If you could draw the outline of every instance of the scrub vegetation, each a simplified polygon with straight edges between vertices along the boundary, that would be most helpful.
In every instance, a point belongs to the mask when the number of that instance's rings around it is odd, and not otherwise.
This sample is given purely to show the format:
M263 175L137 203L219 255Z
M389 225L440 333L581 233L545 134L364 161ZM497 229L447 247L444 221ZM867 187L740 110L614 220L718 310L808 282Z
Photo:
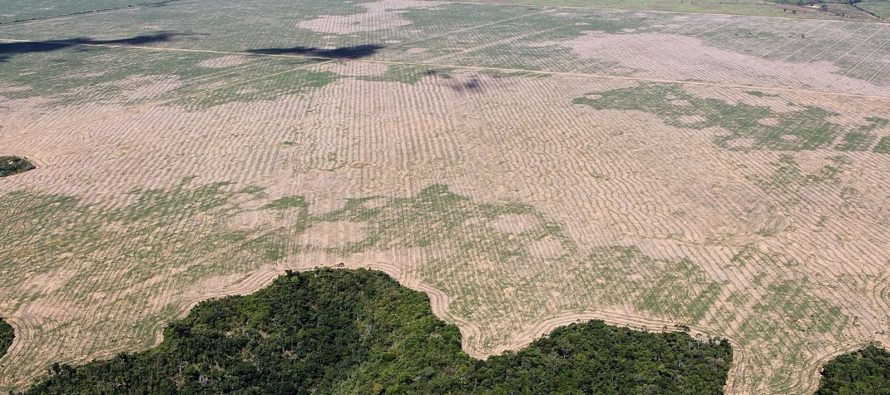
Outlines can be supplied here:
M822 372L822 380L817 395L842 394L858 394L865 395L890 393L890 352L871 343L863 349L838 356L827 363Z

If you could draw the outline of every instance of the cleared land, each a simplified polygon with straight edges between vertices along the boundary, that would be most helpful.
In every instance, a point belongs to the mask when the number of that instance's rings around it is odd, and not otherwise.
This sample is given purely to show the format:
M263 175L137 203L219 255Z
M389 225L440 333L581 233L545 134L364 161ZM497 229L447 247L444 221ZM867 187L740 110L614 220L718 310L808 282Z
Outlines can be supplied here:
M4 320L0 319L0 357L4 356L14 337L14 332L12 327L7 323Z
M890 233L890 27L879 23L484 4L387 0L369 3L193 0L0 25L0 155L20 154L38 163L38 170L0 179L0 313L16 330L15 340L0 365L0 386L21 389L53 362L80 362L157 345L163 326L205 298L257 290L285 270L319 266L374 267L431 296L434 313L461 329L464 350L477 357L519 348L560 325L593 318L658 332L686 325L696 332L730 339L735 351L726 390L732 393L806 393L817 389L821 365L832 357L874 341L888 344Z
M278 393L484 393L488 394L537 392L562 393L594 389L601 393L613 393L665 391L676 394L720 394L733 356L729 342L696 339L685 333L654 334L606 325L599 320L556 329L547 339L539 339L523 350L482 361L474 360L461 350L458 327L441 322L431 312L429 299L424 294L401 287L385 274L366 270L355 271L322 269L303 273L288 273L254 294L204 302L193 309L188 316L165 327L164 340L157 348L76 367L54 365L51 377L27 391L36 394L109 393L125 391L131 393Z

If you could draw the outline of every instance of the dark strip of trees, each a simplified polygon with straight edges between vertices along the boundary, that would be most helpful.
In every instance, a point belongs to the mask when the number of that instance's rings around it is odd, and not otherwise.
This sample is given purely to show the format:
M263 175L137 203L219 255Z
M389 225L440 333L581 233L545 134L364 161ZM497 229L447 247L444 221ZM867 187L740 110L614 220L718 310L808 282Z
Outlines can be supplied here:
M111 360L95 361L82 366L53 365L44 379L29 389L27 394L120 393L209 393L272 394L347 393L377 394L388 393L490 393L721 394L733 355L728 341L700 341L684 333L648 333L607 325L601 321L568 325L516 352L510 352L484 361L473 359L461 350L459 328L436 319L425 294L405 288L381 272L321 269L315 271L285 274L270 286L252 294L202 302L187 317L167 325L161 345L143 352L121 354Z

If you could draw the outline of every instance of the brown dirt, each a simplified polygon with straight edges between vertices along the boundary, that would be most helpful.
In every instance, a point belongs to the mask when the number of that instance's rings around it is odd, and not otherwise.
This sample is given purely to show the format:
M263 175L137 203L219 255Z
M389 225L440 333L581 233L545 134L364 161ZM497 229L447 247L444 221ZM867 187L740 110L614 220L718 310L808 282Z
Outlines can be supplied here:
M363 13L343 16L335 15L325 15L312 20L297 22L298 27L321 33L348 34L394 28L409 25L411 21L400 16L399 11L410 9L424 8L426 9L433 8L446 3L433 1L403 0L378 0L380 1L358 4L367 11Z
M323 223L312 227L308 231L304 240L306 244L312 245L317 247L328 248L342 246L362 241L367 235L366 223L341 221L339 222Z
M505 233L518 234L526 232L535 228L540 225L538 219L531 215L513 214L504 214L489 222L489 226L490 226L499 231Z
M801 83L832 90L836 86L781 69L795 64L748 57L708 47L695 38L643 33L608 36L593 33L572 44L581 54L615 60L640 74L626 79L566 73L540 77L493 77L456 69L452 78L423 78L414 85L347 78L308 93L255 102L235 102L189 113L175 104L132 106L97 103L44 108L47 99L0 100L4 110L0 148L39 159L40 170L0 181L0 190L72 195L107 210L133 202L132 189L171 188L193 174L192 186L223 181L266 188L260 200L239 202L243 209L256 209L281 196L304 195L314 215L344 207L347 198L382 196L366 206L382 208L389 197L410 197L431 184L442 184L477 203L522 202L558 228L578 251L572 252L550 235L530 244L527 255L503 263L486 257L483 244L467 251L444 240L427 247L371 250L346 256L314 250L289 255L276 262L256 263L257 257L224 245L193 257L189 267L136 267L149 273L133 278L132 247L166 246L166 241L145 236L79 259L63 254L48 259L24 244L0 247L23 273L0 290L0 313L14 325L18 335L0 369L0 386L23 386L52 361L79 362L154 345L165 322L206 298L256 291L286 269L305 270L317 266L368 267L386 272L407 286L429 294L435 315L460 327L466 351L477 358L520 347L560 325L593 318L649 331L674 330L677 324L689 325L695 335L727 337L736 351L727 388L728 393L805 393L816 389L819 368L828 358L872 340L890 343L885 329L890 318L890 277L884 274L890 248L890 223L885 219L890 188L885 181L890 157L869 152L841 152L828 149L801 152L735 151L718 148L711 139L725 130L672 127L650 112L605 110L569 104L587 93L634 86L641 79L688 77L706 76L732 84L778 82L792 88L769 91L779 97L756 97L744 92L750 87L702 83L682 85L688 92L704 97L794 111L787 103L816 106L839 113L830 120L854 128L869 116L890 117L886 91L856 79L857 88L883 97L840 96L798 89ZM607 301L595 291L609 284L586 254L609 246L632 246L654 261L649 269L629 265L618 279L631 288L671 261L686 260L702 274L694 281L718 283L720 290L698 319L678 311L677 302L648 307L637 304L632 289L620 303ZM293 212L250 211L229 215L171 218L165 228L198 235L213 224L244 231L252 238L264 230L290 227L301 219ZM402 23L395 10L430 4L425 2L379 2L367 7L369 16L322 17L309 27L332 32L364 31ZM340 222L314 226L307 234L290 236L287 243L337 248L363 239L368 229L361 223ZM816 174L839 154L849 159L835 180L817 183L810 178L773 180L781 154L793 156L802 174ZM510 239L543 226L537 218L510 214L486 222L474 217L467 223ZM786 319L796 300L806 301L798 310L817 316L832 307L849 320L837 319L838 330L813 333ZM314 70L357 76L378 74L386 63L345 62L312 66ZM182 279L220 262L237 271L206 274L194 281ZM770 289L786 285L795 298L777 300ZM824 77L837 72L820 62L811 71ZM758 328L774 324L783 336L766 336ZM655 52L665 61L644 63L646 51ZM44 272L27 272L32 262L46 263ZM109 264L108 270L93 269L98 262ZM127 232L110 224L102 230ZM475 89L459 89L476 80Z

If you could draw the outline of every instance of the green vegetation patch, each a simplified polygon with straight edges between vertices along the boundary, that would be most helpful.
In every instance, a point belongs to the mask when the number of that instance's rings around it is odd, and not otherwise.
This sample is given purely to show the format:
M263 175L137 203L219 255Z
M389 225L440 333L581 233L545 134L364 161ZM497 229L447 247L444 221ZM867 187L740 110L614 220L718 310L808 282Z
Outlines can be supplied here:
M676 127L698 129L717 127L724 129L726 133L714 138L714 142L723 148L738 149L800 150L813 150L829 146L841 131L841 126L831 122L827 118L836 114L818 107L803 106L797 111L777 113L767 106L757 106L744 103L733 104L713 98L702 98L687 92L676 84L644 84L639 86L595 93L573 100L575 104L588 105L596 109L631 110L645 111L659 116L666 124Z
M834 185L841 182L839 175L843 173L852 160L845 156L837 156L828 158L828 163L817 170L808 173L802 169L793 155L781 154L777 162L771 163L776 168L769 177L757 177L752 179L760 188L767 192L796 192L815 185L824 184Z
M1 318L0 319L0 359L4 356L11 345L14 338L14 328Z
M710 279L699 266L686 259L671 261L656 260L644 254L636 247L615 246L594 249L589 255L585 264L590 272L596 275L596 284L605 290L601 298L603 303L611 305L619 305L631 300L638 309L672 317L694 323L702 319L704 315L717 298L722 288L721 284Z
M444 78L451 78L452 68L436 68L422 67L411 65L392 64L387 66L386 70L383 74L376 76L370 76L358 77L362 80L373 81L398 82L413 85L417 83L426 76L438 76Z
M684 333L653 334L609 326L600 321L569 325L517 352L511 352L482 361L472 359L461 350L459 330L436 319L424 294L399 286L395 281L380 272L323 269L304 273L288 272L268 287L253 294L202 302L186 318L169 323L164 332L164 341L154 349L78 366L53 364L48 378L29 389L28 394L109 393L364 393L567 393L571 392L712 394L721 393L733 355L728 341L699 341Z
M13 156L0 156L0 177L5 177L25 172L26 171L34 169L35 167L31 162L24 158Z
M288 94L300 94L332 82L336 77L333 73L315 72L298 68L319 62L317 60L258 56L234 57L231 65L220 67L208 67L208 63L224 56L220 54L154 51L126 48L109 48L80 45L74 45L50 51L13 53L0 61L0 74L7 76L3 82L16 88L3 93L3 96L14 99L41 97L49 100L44 105L50 108L61 105L125 103L129 104L166 103L182 104L192 111L238 101L269 100Z
M820 386L816 393L820 395L837 394L854 394L859 395L886 394L890 393L890 352L871 344L861 350L835 357L826 364L821 372L822 378Z
M198 111L225 104L236 102L246 102L266 100L274 100L282 96L289 95L302 94L314 89L323 87L337 80L339 75L331 72L321 72L302 69L297 69L292 71L278 74L272 74L265 78L252 80L242 83L234 83L225 87L208 91L198 95L187 96L176 100L175 103L183 105L189 111Z
M843 151L864 151L868 149L877 138L872 132L878 129L886 127L890 123L887 119L879 117L867 117L866 120L869 123L858 127L853 130L846 133L839 144L835 145L835 149Z
M873 152L882 154L886 154L890 153L890 136L886 136L882 138L881 139L876 145L873 150Z
M765 385L777 393L783 393L794 387L799 379L801 366L812 362L812 338L844 339L843 331L853 325L854 319L845 313L843 308L832 301L819 296L828 285L802 275L796 278L775 280L764 272L767 268L782 268L786 271L792 271L797 262L784 255L763 251L753 247L745 247L732 258L733 263L749 271L756 273L749 286L738 291L756 299L751 306L753 312L739 321L737 345L756 350L751 356L751 365L763 371L767 365L775 370L771 375L751 374L753 387Z

